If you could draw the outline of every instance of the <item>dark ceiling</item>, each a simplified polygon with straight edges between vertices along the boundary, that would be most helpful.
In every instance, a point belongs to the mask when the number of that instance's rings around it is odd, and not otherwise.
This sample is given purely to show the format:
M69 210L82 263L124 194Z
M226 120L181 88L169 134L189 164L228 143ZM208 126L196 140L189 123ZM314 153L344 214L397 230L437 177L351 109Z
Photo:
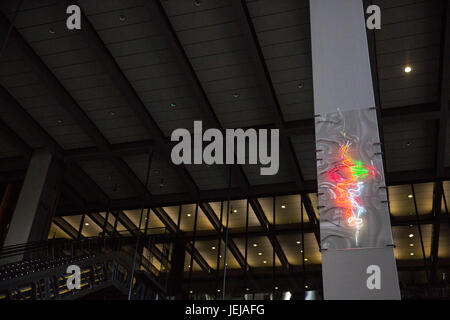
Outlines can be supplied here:
M142 0L77 1L83 12L82 31L71 31L66 28L66 7L76 1L24 0L16 13L19 1L2 0L0 4L0 40L7 39L0 61L0 178L3 183L23 179L32 150L47 147L66 165L59 215L112 208L131 209L140 207L144 198L148 206L281 194L312 193L316 190L312 74L308 0L271 1L189 0L146 1ZM450 152L447 126L449 93L449 46L448 11L441 0L364 1L379 5L382 11L382 29L368 33L375 92L380 113L388 185L444 180L450 177ZM280 170L276 176L260 176L258 166L188 165L175 167L170 160L170 133L177 128L193 129L193 120L203 120L205 126L220 128L280 128ZM407 64L414 70L407 75L404 71ZM150 181L146 187L148 163ZM232 177L229 189L230 169Z

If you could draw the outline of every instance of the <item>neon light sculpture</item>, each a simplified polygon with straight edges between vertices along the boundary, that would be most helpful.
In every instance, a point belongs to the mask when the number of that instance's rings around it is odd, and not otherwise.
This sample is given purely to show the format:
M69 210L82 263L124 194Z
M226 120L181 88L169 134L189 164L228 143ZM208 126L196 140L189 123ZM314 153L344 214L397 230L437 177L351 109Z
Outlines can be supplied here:
M349 155L350 142L347 141L346 144L341 146L339 150L341 159L334 168L330 169L326 173L329 181L333 183L333 190L336 195L336 204L343 209L343 213L347 223L351 226L356 226L357 230L363 223L362 217L365 213L365 209L360 198L364 183L375 176L375 168L372 166L364 164L360 161L353 160Z

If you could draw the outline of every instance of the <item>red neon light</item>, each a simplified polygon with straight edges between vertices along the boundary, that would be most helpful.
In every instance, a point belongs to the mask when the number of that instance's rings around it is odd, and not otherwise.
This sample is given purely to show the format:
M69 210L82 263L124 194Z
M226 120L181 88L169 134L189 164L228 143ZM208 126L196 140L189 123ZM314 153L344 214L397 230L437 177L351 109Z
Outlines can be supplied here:
M337 197L336 202L338 206L343 208L344 212L344 216L349 224L353 226L362 224L362 220L361 216L365 211L359 196L364 183L375 176L375 168L369 165L365 165L360 161L353 160L348 154L350 144L348 142L339 149L342 160L333 168L329 170L326 174L329 181L335 184L333 189Z

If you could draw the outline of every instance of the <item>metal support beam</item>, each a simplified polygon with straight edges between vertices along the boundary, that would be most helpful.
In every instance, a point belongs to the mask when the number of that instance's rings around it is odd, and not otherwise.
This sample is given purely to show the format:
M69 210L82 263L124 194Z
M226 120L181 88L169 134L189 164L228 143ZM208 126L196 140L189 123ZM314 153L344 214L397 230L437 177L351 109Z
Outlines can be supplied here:
M273 226L271 226L258 200L254 198L247 199L263 229L266 233L281 263L284 268L289 269L290 266L287 258L283 251L281 246L278 240L272 230Z
M71 116L80 127L92 140L100 150L109 155L112 163L121 174L136 191L140 194L143 192L142 183L136 175L121 158L115 157L107 140L96 126L85 113L82 109L50 70L16 30L12 28L9 44L7 49L23 59L27 62L31 69L38 77L41 81L46 83L47 87L52 91L56 99L60 104ZM0 14L0 33L6 33L9 24L7 18L2 14Z

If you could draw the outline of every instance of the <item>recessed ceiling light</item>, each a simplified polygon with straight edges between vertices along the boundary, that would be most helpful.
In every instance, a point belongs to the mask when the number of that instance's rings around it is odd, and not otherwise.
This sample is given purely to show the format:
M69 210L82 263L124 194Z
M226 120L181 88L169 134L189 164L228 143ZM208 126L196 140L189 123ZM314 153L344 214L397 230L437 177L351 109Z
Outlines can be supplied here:
M233 213L237 213L238 212L235 208L233 211Z
M281 208L284 209L287 207L284 205L282 205Z
M297 86L298 89L302 89L304 85L301 83L300 82Z
M191 214L189 213L186 215L189 217L191 217Z
M301 241L296 241L297 244L301 244Z
M191 268L191 265L188 265L188 268Z
M194 291L189 291L190 294L194 293L192 292Z
M222 258L222 255L219 255L219 258Z
M412 199L410 198L413 198L413 196L414 195L410 194L409 193L408 198Z
M300 253L303 253L303 250L300 250Z
M222 290L218 289L217 292L220 292Z
M214 250L217 248L214 246L212 246L211 249Z
M258 245L259 244L255 243L254 242L253 247L257 247Z
M56 33L54 29L50 28L49 31L50 34L55 34Z
M407 142L406 145L406 147L410 147L411 146L411 142Z
M85 226L89 226L89 222L88 224L86 221Z
M260 256L263 254L260 252L257 254Z
M59 119L57 121L58 124L62 124L63 122L63 120Z
M117 113L113 111L111 112L110 113L111 116L115 116L116 114Z
M201 5L201 1L199 0L195 0L194 3L195 6L199 7Z
M412 247L415 245L412 243L410 243L409 246Z
M126 19L127 18L123 15L119 15L119 20L121 21L125 21Z
M274 289L277 290L278 290L278 287L276 285Z
M309 260L306 258L303 260L306 262Z
M414 253L412 252L411 251L410 256L414 256Z
M406 73L410 73L412 70L413 69L409 66L407 66L404 68L404 72Z
M249 291L251 289L247 288L246 287L246 291Z
M414 236L415 235L411 233L410 235L409 233L409 238L413 238Z
M233 96L235 98L239 98L240 94L238 93L234 93Z
M268 262L265 260L262 262L265 264Z
M308 285L305 285L305 288L308 289Z

